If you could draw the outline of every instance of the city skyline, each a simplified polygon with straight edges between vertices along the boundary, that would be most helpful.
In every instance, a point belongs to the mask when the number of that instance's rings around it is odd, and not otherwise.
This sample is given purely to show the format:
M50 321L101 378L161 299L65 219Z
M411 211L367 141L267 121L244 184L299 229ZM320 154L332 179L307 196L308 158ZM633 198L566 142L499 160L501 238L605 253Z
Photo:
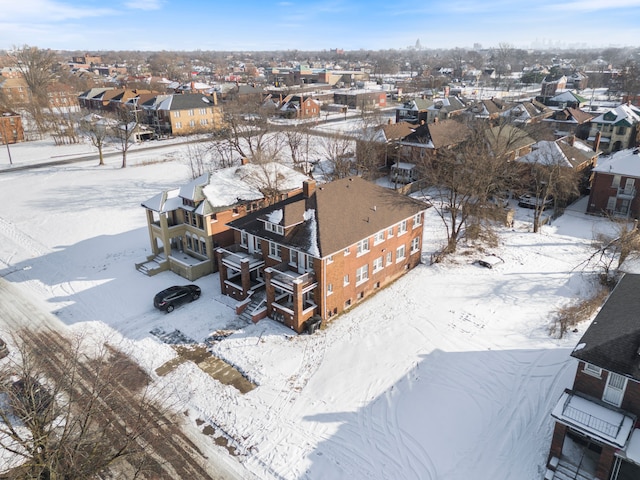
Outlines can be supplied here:
M229 2L212 3L201 0L125 0L107 4L94 0L0 0L0 49L28 45L59 50L85 50L89 51L126 50L156 51L161 50L191 51L196 50L251 51L291 50L318 51L333 49L356 50L402 49L415 46L418 39L423 49L455 48L471 48L476 44L489 49L505 42L517 48L596 48L636 46L640 35L640 0L612 0L605 3L598 0L570 1L561 4L547 0L532 2L490 0L481 4L465 0L416 2L405 0L392 2L352 0L296 1L245 1L240 5Z

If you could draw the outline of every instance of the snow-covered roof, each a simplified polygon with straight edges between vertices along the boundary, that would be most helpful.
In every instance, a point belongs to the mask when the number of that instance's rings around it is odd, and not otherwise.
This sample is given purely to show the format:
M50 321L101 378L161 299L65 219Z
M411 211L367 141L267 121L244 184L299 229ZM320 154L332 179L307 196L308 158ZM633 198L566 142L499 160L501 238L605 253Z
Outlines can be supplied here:
M592 121L593 123L608 124L613 124L615 125L621 122L626 122L629 126L640 123L640 112L638 109L627 104L623 104L611 109L596 117Z
M572 164L568 160L556 142L550 141L540 141L535 144L533 150L529 153L518 158L517 161L525 163L535 163L548 166L553 165L559 165L571 168Z
M278 190L286 191L302 187L302 183L309 178L305 175L277 162L257 165L251 163L237 167L232 167L213 172L208 185L204 188L203 193L213 208L235 205L240 201L258 200L264 198L264 194L259 190L269 185L277 186Z
M594 169L594 172L600 172L620 175L624 175L637 178L640 178L640 150L636 149L627 149L616 152L609 156L600 158L599 163Z
M143 202L142 201L142 206L146 208L160 213L164 213L178 209L182 204L182 200L179 196L179 189L175 189L163 192L162 192Z

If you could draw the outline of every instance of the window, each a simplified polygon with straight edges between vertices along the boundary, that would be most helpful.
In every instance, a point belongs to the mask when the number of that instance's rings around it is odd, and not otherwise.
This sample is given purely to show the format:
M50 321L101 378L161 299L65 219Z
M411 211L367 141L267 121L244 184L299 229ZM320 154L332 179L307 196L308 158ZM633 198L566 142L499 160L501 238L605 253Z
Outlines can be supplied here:
M181 129L182 127L182 123L180 122L176 122L175 127L176 125L176 129Z
M601 377L602 370L601 368L596 366L589 363L585 363L584 369L583 371L588 374L591 375L595 376L599 378Z
M200 108L199 110L200 114L205 115L207 112L206 108Z
M422 214L420 213L418 214L416 214L413 218L413 228L416 228L422 224Z
M332 284L328 284L327 287L327 295L331 295L333 292L333 286Z
M377 258L373 261L373 273L375 273L383 269L383 258L382 256Z
M411 245L411 254L414 254L420 251L420 237L416 237L412 240Z
M327 259L327 262L328 264L333 263L334 259L332 254L331 257L330 255Z
M345 301L345 308L348 308L351 304L351 299L347 299L349 300Z
M369 250L369 240L368 238L359 242L357 248L357 254L358 256L368 252Z
M189 110L188 111L188 115L190 116L194 116L194 111L195 110L191 109Z
M281 246L278 244L274 242L269 242L269 256L275 259L281 260Z
M349 276L347 273L345 276L344 274L344 278L343 285L345 286L349 284Z
M621 175L614 175L613 178L612 183L612 187L615 188L619 188L621 181Z
M313 257L311 256L307 256L306 261L306 265L307 271L313 270Z
M605 389L602 400L619 408L623 399L627 381L626 377L609 371Z
M405 258L405 245L401 245L401 246L397 248L396 253L396 263L400 262L401 261Z
M363 292L359 292L357 295L357 299L360 300L363 298L364 298L364 294Z
M180 116L180 111L174 111L174 118L179 118Z
M283 235L284 233L284 228L283 226L274 224L270 222L265 222L265 228L267 231L274 232L278 234Z
M388 228L387 232L387 236L389 237L393 237L394 235L394 229L395 228L391 227L389 228Z
M344 254L346 256L350 254L350 249L348 246L346 249L345 247Z
M365 265L361 267L356 270L356 285L358 285L368 280L368 264L365 264Z
M388 252L386 256L386 264L387 266L391 265L393 260L393 256L392 252Z
M298 262L298 252L295 250L290 250L290 261L289 263L294 266L297 266Z
M206 243L205 239L201 237L200 240L200 250L201 254L206 255L207 255L207 252Z
M626 131L626 127L622 126L619 126L617 130L617 134L620 135L625 135Z
M240 242L241 246L242 246L246 247L248 243L248 236L246 232L242 230L241 235Z
M407 232L407 220L404 220L399 224L398 229L398 236L399 236Z
M384 231L380 231L374 235L374 245L376 245L382 243L385 239Z
M195 120L191 120L189 123L190 128L191 127L195 127Z
M208 121L206 118L205 119L201 119L200 121L200 125L204 126L207 125Z

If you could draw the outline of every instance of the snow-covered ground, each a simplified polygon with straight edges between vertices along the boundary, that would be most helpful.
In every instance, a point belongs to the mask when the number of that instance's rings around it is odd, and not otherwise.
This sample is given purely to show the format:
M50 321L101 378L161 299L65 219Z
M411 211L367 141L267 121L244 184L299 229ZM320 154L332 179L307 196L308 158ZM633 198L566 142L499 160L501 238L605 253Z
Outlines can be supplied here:
M170 271L148 278L133 268L151 252L141 201L188 181L190 172L183 160L186 146L171 146L157 152L131 151L126 170L114 156L101 168L93 161L0 174L0 274L72 328L101 333L128 350L151 372L176 354L149 332L153 329L177 330L200 343L213 331L231 328L236 332L214 346L214 352L244 372L258 387L245 395L212 379L190 362L156 381L180 399L180 407L200 430L210 424L229 438L238 451L243 477L266 479L498 479L540 480L551 438L551 410L565 388L571 385L576 365L569 355L587 324L560 341L548 335L553 310L593 291L593 275L577 267L588 256L593 235L612 228L604 219L584 215L585 203L579 203L537 234L531 233L530 212L519 208L514 228L502 230L500 246L489 250L506 261L490 270L472 264L476 254L459 254L440 264L428 265L429 254L441 247L443 228L433 211L425 223L423 264L313 335L297 335L270 319L246 326L235 318L232 299L221 296L217 274L195 281L203 289L202 299L165 314L153 309L152 296L167 285L188 283ZM42 142L10 146L14 161L30 161L92 150L87 145L61 148ZM216 448L210 436L202 435L202 444L209 450ZM8 162L0 150L0 163Z

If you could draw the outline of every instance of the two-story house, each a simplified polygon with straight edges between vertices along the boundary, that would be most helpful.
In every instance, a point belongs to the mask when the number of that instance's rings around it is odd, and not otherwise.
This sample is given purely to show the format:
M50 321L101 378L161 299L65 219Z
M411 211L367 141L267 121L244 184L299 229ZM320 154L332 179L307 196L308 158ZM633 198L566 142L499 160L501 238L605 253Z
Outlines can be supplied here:
M6 145L21 142L25 140L24 132L21 117L18 113L10 111L5 111L0 109L0 144Z
M141 109L146 111L146 117L160 135L185 135L215 131L223 127L223 118L222 107L218 105L217 97L215 92L210 96L192 93L180 94L173 94L165 96L159 101L150 100L141 105Z
M640 218L640 200L637 194L637 187L640 183L640 149L635 148L616 152L609 156L600 159L598 165L593 169L593 173L587 213L611 215L626 218Z
M143 263L136 264L136 268L147 275L152 275L169 269L191 281L217 270L215 248L222 246L226 247L233 244L234 236L227 223L289 196L300 192L306 176L279 163L251 164L245 162L242 166L231 167L202 175L181 187L161 192L141 204L146 210L147 225L152 252Z
M564 391L552 412L555 423L547 465L546 480L578 479L583 480L630 480L640 478L640 426L637 419L640 414L640 323L637 318L640 307L640 274L625 274L608 298L602 308L584 334L571 354L578 364L572 388Z
M593 114L584 111L577 108L567 107L560 110L554 110L551 116L547 117L543 121L549 124L553 132L556 137L562 137L570 135L574 135L578 138L584 140L588 138L590 127L590 123L594 116Z
M286 118L297 119L301 119L316 118L320 116L320 105L310 96L306 97L301 95L297 95L291 94L284 98L278 107L277 113Z
M422 96L423 97L417 98L409 99L404 102L402 106L396 108L396 123L405 122L416 125L428 121L428 108L433 105L433 101Z
M456 96L445 96L447 97L434 99L432 105L427 108L427 123L432 123L436 121L440 121L450 119L455 116L464 113L468 107L468 103L462 99Z
M220 285L223 293L241 301L262 294L263 310L251 313L254 322L266 316L279 321L298 332L302 332L308 320L315 316L324 321L348 309L390 283L420 263L422 246L424 213L426 204L357 177L351 177L316 186L315 181L305 181L302 193L233 221L228 225L235 231L236 245L234 249L219 248L217 252L220 269Z
M623 104L609 110L597 116L591 120L591 126L589 134L588 141L592 143L595 149L599 149L606 154L630 148L636 147L640 140L640 108L634 106L629 104Z

